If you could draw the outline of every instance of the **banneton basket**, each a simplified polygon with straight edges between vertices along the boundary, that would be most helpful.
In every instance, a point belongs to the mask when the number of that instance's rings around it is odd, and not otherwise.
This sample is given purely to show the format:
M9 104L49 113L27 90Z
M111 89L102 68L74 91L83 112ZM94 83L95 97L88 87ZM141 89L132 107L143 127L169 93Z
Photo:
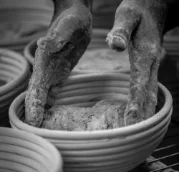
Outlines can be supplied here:
M8 128L0 127L0 171L3 172L62 172L63 170L63 163L61 155L57 149L51 143L44 139L34 134L23 131L14 130L10 128Z
M24 100L26 93L23 93L14 100L9 110L10 123L14 129L27 131L39 135L48 140L56 146L62 154L64 161L64 168L65 172L84 172L88 171L111 172L127 172L140 164L149 156L162 140L168 128L170 121L172 110L172 98L170 93L163 85L159 84L158 104L156 114L152 117L139 123L129 126L121 128L95 131L59 131L37 128L27 125L21 121L24 115ZM55 104L58 104L88 107L93 105L98 101L102 99L112 97L123 101L127 101L127 97L129 86L129 75L125 74L103 73L91 74L70 76L61 88L53 88L53 92L56 93L56 99Z
M53 1L45 0L12 0L1 0L0 3L0 36L1 38L0 43L0 47L6 48L17 51L21 51L22 52L25 46L32 40L38 38L38 36L42 31L46 31L50 24L54 11L54 5Z
M5 126L9 124L8 115L8 110L10 105L16 96L25 91L27 87L29 80L30 74L29 65L26 59L21 55L15 52L5 49L0 49L0 79L1 83L0 88L0 126Z

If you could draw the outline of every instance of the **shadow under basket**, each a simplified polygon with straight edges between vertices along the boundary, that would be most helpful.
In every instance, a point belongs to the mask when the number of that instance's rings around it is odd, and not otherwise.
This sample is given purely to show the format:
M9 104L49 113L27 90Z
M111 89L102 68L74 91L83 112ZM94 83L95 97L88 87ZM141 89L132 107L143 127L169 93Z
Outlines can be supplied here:
M62 158L58 150L51 143L44 139L31 133L15 130L8 128L0 127L0 171L3 172L62 172L63 163Z
M0 126L8 126L9 124L8 111L10 105L14 99L18 95L26 90L28 83L30 75L29 65L27 61L24 57L17 53L6 49L0 49Z
M64 161L64 168L65 172L84 172L88 171L111 172L126 172L141 164L154 150L162 140L168 128L170 122L172 110L172 98L170 93L163 85L159 84L158 102L156 114L148 119L133 125L115 129L92 131L59 131L37 128L27 125L20 120L24 117L24 101L26 93L23 93L16 98L11 105L9 112L10 121L11 125L14 129L27 131L38 135L48 140L56 146L62 154ZM123 101L127 101L127 97L129 86L129 75L123 74L85 74L87 75L75 76L70 76L61 88L54 88L53 92L56 92L56 100L55 104L66 104L74 106L91 106L101 99L112 97Z

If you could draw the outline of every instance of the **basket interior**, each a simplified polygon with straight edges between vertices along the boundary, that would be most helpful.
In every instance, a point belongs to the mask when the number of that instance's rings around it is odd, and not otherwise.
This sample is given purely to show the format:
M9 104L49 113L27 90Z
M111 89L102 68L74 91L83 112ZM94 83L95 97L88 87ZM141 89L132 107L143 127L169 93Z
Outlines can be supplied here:
M159 87L158 94L158 105L157 103L155 114L159 112L164 105L165 101L165 97L161 89ZM23 121L24 121L25 117L25 109L24 100L20 105L16 112L17 113L20 120ZM82 103L77 103L71 106L86 107L91 107L97 102L101 100L103 100L98 97L95 99L93 100L95 101ZM122 100L120 101L124 101L126 100ZM103 98L103 97L104 96L100 97Z
M0 87L6 84L7 82L5 80L1 79L0 80Z

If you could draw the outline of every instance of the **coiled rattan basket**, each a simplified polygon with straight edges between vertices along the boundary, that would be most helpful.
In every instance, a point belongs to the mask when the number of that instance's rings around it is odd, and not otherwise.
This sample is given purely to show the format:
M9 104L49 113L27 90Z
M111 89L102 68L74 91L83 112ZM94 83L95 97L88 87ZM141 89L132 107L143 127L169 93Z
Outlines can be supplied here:
M0 43L0 47L5 48L7 48L16 51L22 52L24 48L29 42L30 41L37 38L41 35L41 32L46 31L50 24L53 15L54 9L54 5L53 1L45 0L1 0L0 3L0 38L1 36Z
M97 131L86 131L82 132L64 131L58 131L36 128L28 125L22 122L21 119L24 115L24 103L25 93L23 93L15 99L11 105L9 113L11 125L14 129L27 131L33 133L34 133L47 139L57 147L62 154L64 161L64 167L66 172L84 172L88 171L109 172L127 172L141 163L147 158L163 139L169 125L172 111L172 98L168 90L163 85L159 84L158 104L156 114L152 117L142 122L129 126L121 128ZM99 74L91 74L70 76L64 84L62 88L54 88L53 90L56 94L56 99L55 104L66 104L74 106L83 106L87 107L91 106L98 101L105 98L113 97L121 100L122 101L126 101L129 87L129 75L109 73L110 74L97 73Z
M1 82L0 89L0 126L5 126L9 124L8 119L8 109L11 103L17 95L18 95L26 90L29 80L30 74L29 65L26 59L21 55L15 52L5 49L0 49L0 78Z
M30 133L22 131L14 130L13 130L9 128L0 127L0 171L3 172L62 172L63 163L61 155L57 149L51 143L44 139L40 137Z

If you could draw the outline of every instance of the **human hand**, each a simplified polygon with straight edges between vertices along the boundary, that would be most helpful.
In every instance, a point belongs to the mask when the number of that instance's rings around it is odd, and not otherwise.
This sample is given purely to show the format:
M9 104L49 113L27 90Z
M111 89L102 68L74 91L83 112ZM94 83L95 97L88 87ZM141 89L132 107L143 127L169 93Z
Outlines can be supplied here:
M35 58L35 64L33 69L33 73L31 78L25 100L25 122L33 126L38 127L41 125L44 117L44 108L47 102L49 90L51 86L61 83L68 77L71 71L78 61L86 49L90 41L91 37L91 23L92 18L91 13L84 0L69 0L67 1L57 1L54 18L50 27L45 37L39 39L37 43L38 47L36 51Z
M157 81L157 75L160 61L162 44L162 40L165 27L166 15L167 9L165 0L123 0L116 12L114 25L107 37L107 41L110 47L119 51L125 50L128 46L130 64L131 66L131 77L130 84L129 99L127 107L124 115L125 121L125 125L133 124L137 122L141 119L145 119L151 117L155 112L155 107L157 103L157 92L158 88Z

